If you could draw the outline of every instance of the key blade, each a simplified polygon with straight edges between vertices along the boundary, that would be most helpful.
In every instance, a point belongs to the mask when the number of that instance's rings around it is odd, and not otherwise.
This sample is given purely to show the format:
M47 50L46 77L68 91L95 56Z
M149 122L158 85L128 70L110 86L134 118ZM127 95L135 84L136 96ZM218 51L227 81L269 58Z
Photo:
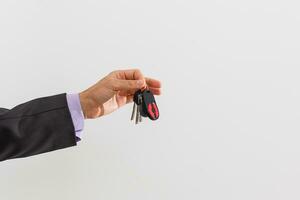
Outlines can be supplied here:
M135 117L135 124L138 124L139 120L139 106L137 104L137 111Z
M131 117L131 121L135 120L134 119L134 117L136 113L136 105L137 104L133 103L133 109Z

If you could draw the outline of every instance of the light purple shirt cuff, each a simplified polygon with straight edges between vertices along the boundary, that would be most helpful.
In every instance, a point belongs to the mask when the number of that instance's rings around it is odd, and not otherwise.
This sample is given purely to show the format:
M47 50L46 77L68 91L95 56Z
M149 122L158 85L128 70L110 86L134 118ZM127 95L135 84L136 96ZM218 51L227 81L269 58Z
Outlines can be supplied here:
M68 105L72 119L74 126L75 130L76 140L77 142L81 140L82 134L84 127L84 118L80 102L79 94L67 94L66 96Z

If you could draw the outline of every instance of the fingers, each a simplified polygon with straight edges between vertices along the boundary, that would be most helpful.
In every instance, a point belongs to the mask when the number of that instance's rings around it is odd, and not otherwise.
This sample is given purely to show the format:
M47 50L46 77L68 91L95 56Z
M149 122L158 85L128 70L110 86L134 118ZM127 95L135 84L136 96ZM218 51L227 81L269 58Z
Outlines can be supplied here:
M130 80L144 80L144 76L143 75L139 69L130 69L128 70L120 70L113 72L116 74L117 78L121 79Z
M122 96L134 95L133 94L138 90L121 90L123 91L119 91L119 95Z
M158 80L151 78L146 77L145 80L146 80L146 84L147 84L149 88L161 88L162 86L161 82Z
M145 78L141 71L138 69L130 69L128 70L118 70L113 72L116 77L116 78L124 80L145 80L145 81L149 88L150 87L157 88L161 88L161 82L158 80L151 78L147 77Z
M160 88L153 88L149 87L149 90L155 95L161 95L161 93L162 93Z
M122 96L126 96L132 94L136 91L140 89L145 89L146 87L155 95L160 95L161 93L161 89L162 85L160 81L152 78L147 77L145 78L139 69L130 69L128 70L118 70L113 72L112 74L114 78L112 80L111 84L113 88L114 91L120 91L120 95Z
M146 88L146 82L144 77L142 73L139 69L129 69L127 70L118 70L113 72L113 74L116 79L123 80L141 80L142 82L142 86L137 89ZM137 88L130 88L132 89L136 89Z
M124 80L116 79L112 79L110 83L111 86L114 91L125 91L138 90L144 87L144 81L142 80Z
M161 89L162 85L160 81L152 78L147 78L146 76L145 81L146 79L146 83L150 91L155 95L161 95Z

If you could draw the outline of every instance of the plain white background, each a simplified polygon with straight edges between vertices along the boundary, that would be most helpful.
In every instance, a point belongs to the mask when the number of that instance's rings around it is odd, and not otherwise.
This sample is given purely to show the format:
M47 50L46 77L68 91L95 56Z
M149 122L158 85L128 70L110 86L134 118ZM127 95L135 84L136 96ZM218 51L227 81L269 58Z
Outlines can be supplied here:
M112 0L106 1L86 0L82 1L72 0L0 0L0 89L1 93L0 106L9 108L34 98L67 92L80 92L114 69L139 68L148 76L160 79L164 83L163 95L157 98L162 117L156 122L146 121L137 127L130 122L131 104L106 117L85 122L84 138L76 147L28 158L0 162L0 200L51 200L55 199L88 200L180 200L184 199L195 200L259 200L300 199L300 82L299 78L300 54L299 1L255 0L249 1L227 0L201 1L197 0Z

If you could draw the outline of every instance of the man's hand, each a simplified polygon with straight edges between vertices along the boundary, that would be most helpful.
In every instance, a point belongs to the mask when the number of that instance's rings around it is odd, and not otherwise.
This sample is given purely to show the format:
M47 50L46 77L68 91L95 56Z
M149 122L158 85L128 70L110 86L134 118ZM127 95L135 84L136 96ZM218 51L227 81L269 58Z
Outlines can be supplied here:
M91 87L84 91L80 93L80 100L85 119L95 118L103 116L111 113L124 105L133 101L133 96L136 91L140 89L144 89L147 87L156 95L161 95L161 85L160 81L153 79L149 78L145 78L141 72L136 69L132 70L120 70L112 72L97 83Z

